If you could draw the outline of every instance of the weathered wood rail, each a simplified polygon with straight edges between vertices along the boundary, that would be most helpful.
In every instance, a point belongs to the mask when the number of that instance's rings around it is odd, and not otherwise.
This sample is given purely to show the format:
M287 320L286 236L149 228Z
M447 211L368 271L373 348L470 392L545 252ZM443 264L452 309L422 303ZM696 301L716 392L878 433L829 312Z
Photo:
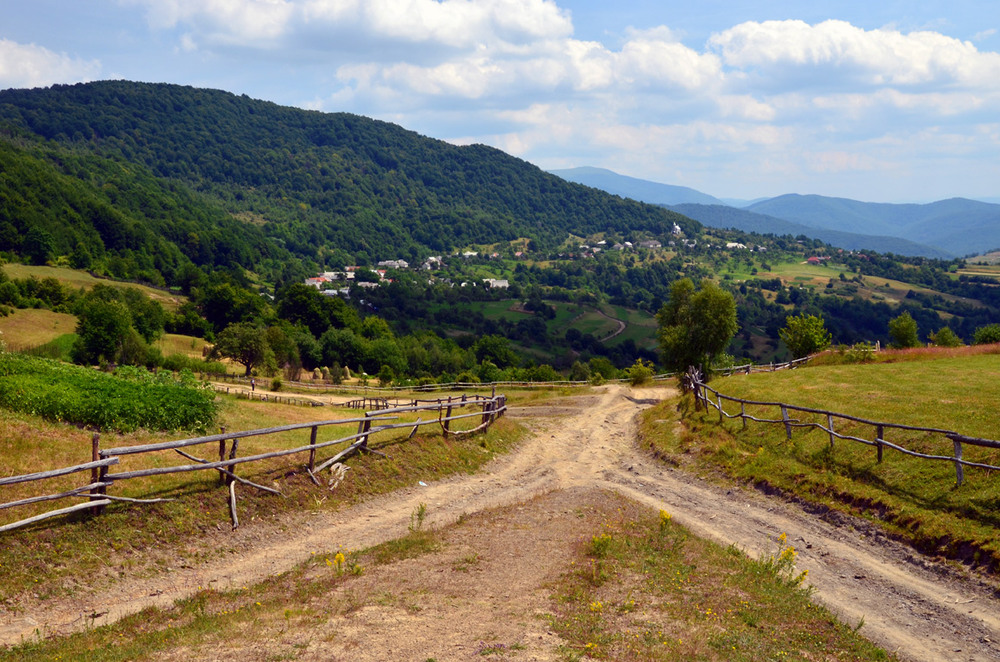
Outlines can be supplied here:
M399 407L371 409L359 417L318 421L235 432L222 431L218 434L149 444L100 449L100 435L94 434L92 444L92 461L77 465L28 474L0 478L0 486L39 481L89 470L92 478L88 484L57 493L34 496L0 504L0 510L60 499L84 498L87 502L48 512L0 526L0 533L22 527L45 519L86 509L97 516L112 502L156 503L173 499L144 499L108 495L107 490L118 482L135 478L200 471L216 471L219 475L219 483L227 488L233 527L238 527L235 486L239 483L271 494L280 495L280 491L251 481L237 474L239 465L299 454L308 453L305 469L314 485L321 485L315 474L359 452L383 455L368 445L370 436L385 431L411 429L408 438L412 438L421 426L438 425L444 435L467 435L486 429L507 411L506 395L465 396ZM239 440L309 429L309 443L292 448L285 448L238 457ZM110 468L119 465L125 457L171 450L194 463L149 467L111 472ZM357 432L326 441L319 440L320 429L327 427L357 424ZM218 459L200 458L187 451L200 445L218 449ZM317 450L347 444L328 459L317 464ZM452 422L472 418L477 425L467 429L452 429ZM417 414L417 421L397 422L401 417ZM454 413L454 409L473 408L473 413ZM430 413L425 421L419 414Z
M735 374L747 374L794 369L806 363L811 360L812 356L807 356L791 361L782 363L758 364L748 364L712 371L719 376L731 376Z
M1000 466L963 460L963 444L1000 450L1000 441L969 437L950 430L871 420L842 413L779 402L751 400L725 395L689 374L685 376L698 406L711 407L719 412L719 424L725 419L741 419L744 430L748 420L764 424L775 424L784 426L787 439L791 439L793 428L812 428L828 433L831 449L837 439L855 442L876 448L877 462L882 463L884 448L890 448L906 455L923 459L950 462L954 464L957 486L961 486L964 480L964 467L975 467L990 470L1000 470ZM886 440L886 430L896 430L940 435L952 442L953 455L922 453ZM835 419L871 427L874 433L873 439L836 432ZM765 418L747 414L747 406L777 408L781 418ZM793 418L789 412L808 414L826 418L824 423ZM730 402L740 406L740 413L729 413L725 409L722 402Z
M444 391L479 390L485 389L538 388L586 387L594 385L588 381L561 380L548 382L514 381L505 381L484 383L476 382L452 382L448 383L404 386L373 386L357 384L335 384L331 382L315 382L283 381L284 387L309 392L352 394L361 394L366 398L370 393L374 397L383 394L389 395L399 393L424 393ZM206 373L199 376L204 381L225 381L250 388L250 378L231 375L213 375ZM255 378L257 388L266 390L271 387L268 378ZM675 373L663 373L652 376L652 381L663 381L675 377ZM606 380L604 383L629 383L628 378ZM774 369L781 369L776 365Z

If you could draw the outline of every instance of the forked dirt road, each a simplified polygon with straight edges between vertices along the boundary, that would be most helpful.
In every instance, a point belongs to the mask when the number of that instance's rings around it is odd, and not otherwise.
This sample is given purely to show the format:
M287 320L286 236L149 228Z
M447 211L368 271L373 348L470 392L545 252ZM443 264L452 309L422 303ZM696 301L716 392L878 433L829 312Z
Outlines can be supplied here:
M797 569L806 570L816 598L852 626L864 621L862 633L905 661L1000 660L1000 614L996 592L986 584L964 580L945 567L917 557L912 550L889 540L864 523L839 515L827 517L808 513L796 505L746 489L716 487L650 458L636 448L637 414L669 394L668 389L630 389L619 385L606 387L547 406L518 408L509 412L530 427L532 434L514 453L490 464L484 472L403 490L340 512L304 515L300 521L278 524L252 523L213 542L229 547L230 553L198 567L180 567L151 578L121 580L71 604L26 606L24 613L0 615L0 644L14 644L40 633L55 633L106 623L151 605L168 605L202 587L228 588L248 585L291 568L314 552L337 548L361 549L405 534L416 506L426 503L429 525L445 526L465 515L522 502L555 491L600 488L613 490L650 507L667 509L676 521L697 535L740 548L753 555L774 552L776 537L783 532L799 552Z

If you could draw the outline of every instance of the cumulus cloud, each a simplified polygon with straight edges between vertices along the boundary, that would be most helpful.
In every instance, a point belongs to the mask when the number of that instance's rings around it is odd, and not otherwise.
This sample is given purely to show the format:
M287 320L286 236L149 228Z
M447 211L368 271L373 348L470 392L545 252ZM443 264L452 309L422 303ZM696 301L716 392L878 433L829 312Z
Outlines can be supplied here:
M378 42L397 40L412 44L434 44L450 48L468 48L484 42L497 41L519 43L568 35L573 29L568 15L551 0L428 0L124 0L147 7L149 24L156 29L182 27L193 31L206 46L231 45L253 48L294 45L302 35L310 35L312 47L335 49L343 37L360 44L366 37L376 46L366 55L378 59ZM314 40L317 34L326 37L325 45Z
M874 86L954 85L997 89L1000 84L1000 54L979 52L971 42L958 40L939 33L924 31L905 34L891 30L864 30L844 21L830 20L814 25L795 20L743 23L715 35L709 41L710 47L718 51L726 65L739 69L757 69L765 76L780 80L789 72L805 69L823 72L826 76L812 79L815 85L835 85L841 82Z
M17 87L37 87L51 85L57 83L80 82L91 80L99 74L102 65L97 61L87 61L54 52L33 44L22 44L5 39L0 39L0 88Z

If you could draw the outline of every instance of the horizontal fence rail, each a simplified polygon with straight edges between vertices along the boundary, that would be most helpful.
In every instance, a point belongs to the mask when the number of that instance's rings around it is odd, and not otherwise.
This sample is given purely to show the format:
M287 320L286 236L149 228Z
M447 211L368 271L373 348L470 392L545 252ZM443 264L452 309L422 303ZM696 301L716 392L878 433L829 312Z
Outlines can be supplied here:
M305 469L312 482L320 486L316 474L359 452L384 455L368 445L369 437L379 432L409 429L411 439L421 426L438 425L444 435L467 435L486 429L508 411L505 395L475 396L465 395L420 402L412 400L405 406L371 408L361 416L343 419L332 419L235 432L229 432L157 443L99 449L100 435L94 434L92 442L93 461L73 466L28 474L0 478L0 486L39 481L89 470L92 478L88 484L57 493L33 496L0 504L0 510L47 501L70 498L85 498L88 502L52 511L0 526L0 533L22 527L45 519L88 509L95 515L100 514L108 504L118 501L149 504L173 500L164 498L144 499L108 495L106 491L120 481L143 477L199 471L218 471L220 484L228 487L230 508L234 530L238 525L234 484L238 483L279 496L281 491L251 481L235 473L239 465L292 455L308 453ZM309 444L238 457L239 440L309 429ZM110 472L109 468L119 464L124 457L171 450L194 463ZM320 430L327 427L357 424L356 432L325 441L319 439ZM218 460L212 460L191 455L187 450L204 445L218 446ZM317 451L340 444L346 446L330 458L317 465ZM478 423L470 429L453 429L452 422L472 418ZM403 415L428 413L437 414L414 421L398 421ZM476 409L471 413L454 411L466 408Z
M884 448L890 448L906 455L923 459L950 462L954 464L956 475L956 485L961 486L964 480L964 467L974 467L1000 471L1000 466L963 460L963 445L1000 449L1000 441L969 437L950 430L872 420L843 413L773 401L761 401L739 398L723 394L699 380L689 378L688 383L691 387L698 405L718 410L720 423L725 419L741 419L744 430L748 420L758 423L783 425L788 439L792 439L792 429L797 428L807 428L818 429L828 434L831 449L837 439L856 442L876 448L877 462L882 462ZM952 442L953 455L944 455L919 452L886 440L885 430L898 430L939 435ZM873 427L874 439L844 434L836 431L834 423L835 419ZM746 406L777 408L781 418L765 418L751 415L746 412ZM790 413L802 413L825 417L826 424L791 417ZM739 413L728 413L723 406L724 401L736 404L740 407Z
M593 382L564 380L544 382L522 381L478 382L453 382L447 383L404 386L376 386L356 384L336 384L332 382L320 383L282 380L283 388L291 388L309 391L350 394L384 393L386 394L435 392L439 391L511 388L552 388L593 386ZM226 381L251 389L251 378L243 376L204 373L199 376L204 381ZM265 390L270 389L270 381L265 378L253 378L256 382L256 387ZM675 377L676 373L663 373L652 376L653 381L662 381ZM628 378L605 380L601 383L630 383ZM258 393L254 397L261 400L263 394ZM235 392L245 398L245 392ZM226 392L223 386L220 392Z

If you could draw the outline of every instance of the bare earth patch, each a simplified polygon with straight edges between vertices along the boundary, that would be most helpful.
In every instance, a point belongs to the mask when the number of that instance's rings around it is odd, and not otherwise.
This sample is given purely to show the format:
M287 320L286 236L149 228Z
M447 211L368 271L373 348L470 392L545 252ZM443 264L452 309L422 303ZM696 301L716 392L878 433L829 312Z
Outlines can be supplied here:
M278 523L255 522L213 542L226 542L232 553L195 567L180 568L149 578L126 578L72 603L28 604L20 614L0 614L0 643L15 643L35 633L72 631L87 624L86 614L102 614L94 623L103 624L152 605L167 605L204 587L239 587L284 572L314 552L338 548L360 549L404 535L418 504L427 504L428 526L444 526L463 519L464 525L447 531L445 544L439 552L379 568L351 582L337 599L329 598L330 615L305 632L292 631L285 641L278 625L263 624L257 643L271 654L290 654L302 659L417 660L479 659L480 644L518 645L516 659L552 660L559 642L539 616L549 595L544 584L564 568L567 545L588 529L588 504L600 504L603 490L612 490L649 507L665 509L695 534L757 554L773 551L773 541L783 532L799 552L797 569L807 570L817 599L852 626L864 619L862 634L906 660L1000 660L1000 621L994 589L922 558L855 519L812 514L795 505L748 490L710 485L652 459L636 449L636 415L670 391L607 386L583 396L561 399L556 407L531 407L515 412L535 433L515 453L490 465L486 472L408 489L335 513L317 513ZM232 650L217 643L208 657L233 658ZM247 648L237 655L249 660L267 658Z

